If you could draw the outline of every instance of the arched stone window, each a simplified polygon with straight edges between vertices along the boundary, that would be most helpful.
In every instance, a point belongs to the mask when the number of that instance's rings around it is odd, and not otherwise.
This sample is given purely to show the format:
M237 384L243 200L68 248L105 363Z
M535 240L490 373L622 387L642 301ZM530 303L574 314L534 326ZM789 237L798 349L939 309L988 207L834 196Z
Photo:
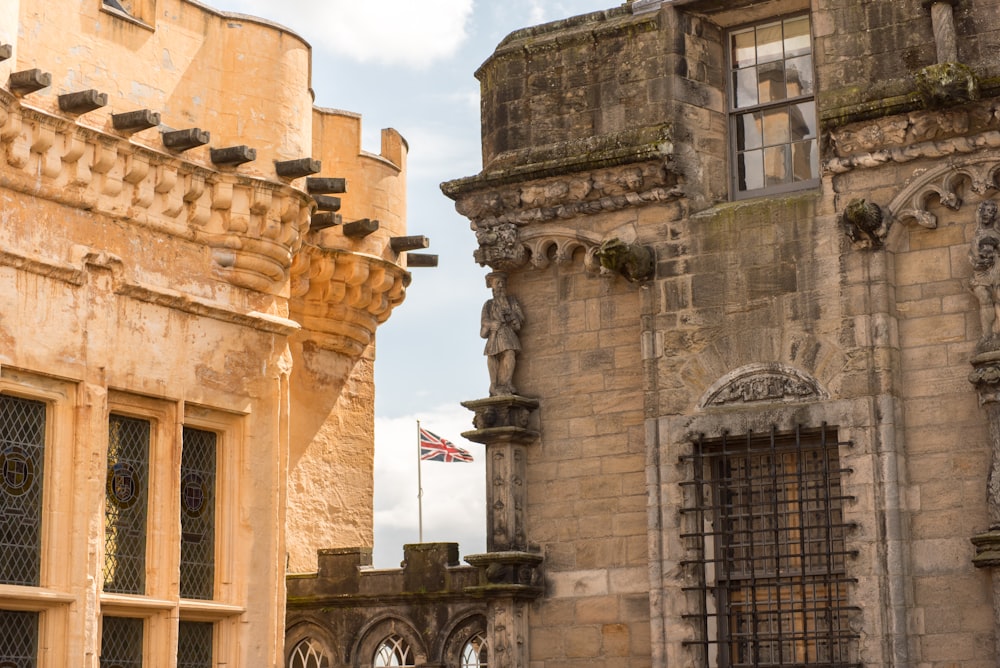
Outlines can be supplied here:
M393 634L382 641L376 650L373 662L373 668L403 667L414 666L414 656L408 643L401 636Z
M488 668L488 648L485 636L482 632L476 632L465 644L462 650L460 668Z
M289 656L288 668L330 668L330 663L328 658L318 643L310 638L305 638L296 645Z

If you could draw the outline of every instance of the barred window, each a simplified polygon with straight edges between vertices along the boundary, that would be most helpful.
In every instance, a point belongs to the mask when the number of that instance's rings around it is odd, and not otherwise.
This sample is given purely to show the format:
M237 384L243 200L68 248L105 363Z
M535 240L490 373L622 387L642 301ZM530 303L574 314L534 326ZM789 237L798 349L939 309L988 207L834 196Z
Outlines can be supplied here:
M40 582L44 451L46 406L42 402L3 395L0 398L0 511L0 583L30 586L39 586Z
M289 657L288 668L330 668L330 663L328 658L319 644L314 640L310 638L306 638L296 644Z
M488 664L488 649L485 635L481 632L477 632L464 645L462 650L460 668L487 668Z
M178 641L177 668L212 668L213 646L213 623L207 622L180 621L178 628Z
M145 594L146 521L149 468L150 421L111 414L109 421L109 437L107 463L105 532L104 592Z
M39 613L31 612L0 610L0 666L7 668L34 668L37 664L38 642L38 627Z
M773 20L731 31L728 36L730 83L729 109L732 143L734 192L736 198L749 194L774 193L815 186L819 179L818 135L809 15Z
M143 660L143 642L144 620L136 618L104 616L102 620L102 630L100 664L100 668L142 668Z
M211 432L185 427L183 431L183 444L181 470L180 510L181 530L180 597L190 599L212 599L214 591L216 458L217 435Z
M373 663L374 668L381 668L414 666L414 656L408 643L401 637L397 635L391 635L381 642L376 651Z
M850 630L849 621L847 558L854 553L847 549L846 535L850 527L843 519L842 506L846 498L841 489L841 473L838 444L835 430L824 426L821 430L759 436L750 433L741 438L699 439L690 458L695 472L686 513L696 529L684 536L693 543L699 556L694 562L702 577L703 608L692 616L700 621L707 665L723 667L796 666L851 667L859 665L853 657L855 634Z

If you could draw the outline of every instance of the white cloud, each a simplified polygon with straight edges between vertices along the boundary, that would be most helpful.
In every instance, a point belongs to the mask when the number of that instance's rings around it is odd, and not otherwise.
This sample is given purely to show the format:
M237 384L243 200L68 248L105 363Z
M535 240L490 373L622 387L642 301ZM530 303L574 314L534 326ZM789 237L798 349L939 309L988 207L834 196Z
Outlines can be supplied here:
M268 0L219 0L211 3L220 9L250 14L280 23L300 33L317 49L348 57L359 62L422 69L437 61L453 55L466 39L468 25L473 9L473 0L385 0L362 2L355 0L285 0L279 3Z

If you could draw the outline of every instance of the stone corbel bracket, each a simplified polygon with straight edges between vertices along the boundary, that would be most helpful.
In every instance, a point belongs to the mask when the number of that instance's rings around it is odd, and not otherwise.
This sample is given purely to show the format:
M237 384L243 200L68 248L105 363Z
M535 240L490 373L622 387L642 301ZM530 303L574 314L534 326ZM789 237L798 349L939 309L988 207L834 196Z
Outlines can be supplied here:
M465 561L479 570L480 580L479 585L465 588L466 593L487 598L508 598L532 600L541 596L544 592L541 565L543 561L542 555L528 552L516 551L500 551L466 556Z
M935 197L943 206L956 211L961 207L960 185L967 182L972 191L983 196L989 191L997 188L997 179L1000 172L1000 157L991 151L989 155L981 155L960 164L948 163L933 168L919 174L897 195L887 207L890 224L896 221L903 223L914 222L924 227L933 229L937 227L938 221L936 216L928 210L928 203Z
M306 333L322 347L354 356L360 355L372 341L377 326L388 319L393 309L402 302L411 279L410 273L393 263L371 255L305 245L295 257L291 270L291 297L289 303L290 317L301 324Z
M113 135L28 106L5 89L0 92L0 186L84 210L92 211L209 246L218 277L235 286L270 294L279 294L285 286L292 259L307 228L313 201L307 194L284 184L219 170L131 142L128 138Z

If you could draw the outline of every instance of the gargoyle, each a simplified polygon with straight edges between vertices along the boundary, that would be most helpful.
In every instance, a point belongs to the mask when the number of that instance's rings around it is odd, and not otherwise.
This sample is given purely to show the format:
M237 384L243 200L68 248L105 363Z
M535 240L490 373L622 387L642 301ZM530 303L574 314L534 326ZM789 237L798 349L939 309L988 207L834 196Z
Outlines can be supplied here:
M643 282L653 277L654 271L654 253L650 247L637 244L629 244L617 238L612 238L602 243L594 254L603 270L610 273L618 273L631 282Z

